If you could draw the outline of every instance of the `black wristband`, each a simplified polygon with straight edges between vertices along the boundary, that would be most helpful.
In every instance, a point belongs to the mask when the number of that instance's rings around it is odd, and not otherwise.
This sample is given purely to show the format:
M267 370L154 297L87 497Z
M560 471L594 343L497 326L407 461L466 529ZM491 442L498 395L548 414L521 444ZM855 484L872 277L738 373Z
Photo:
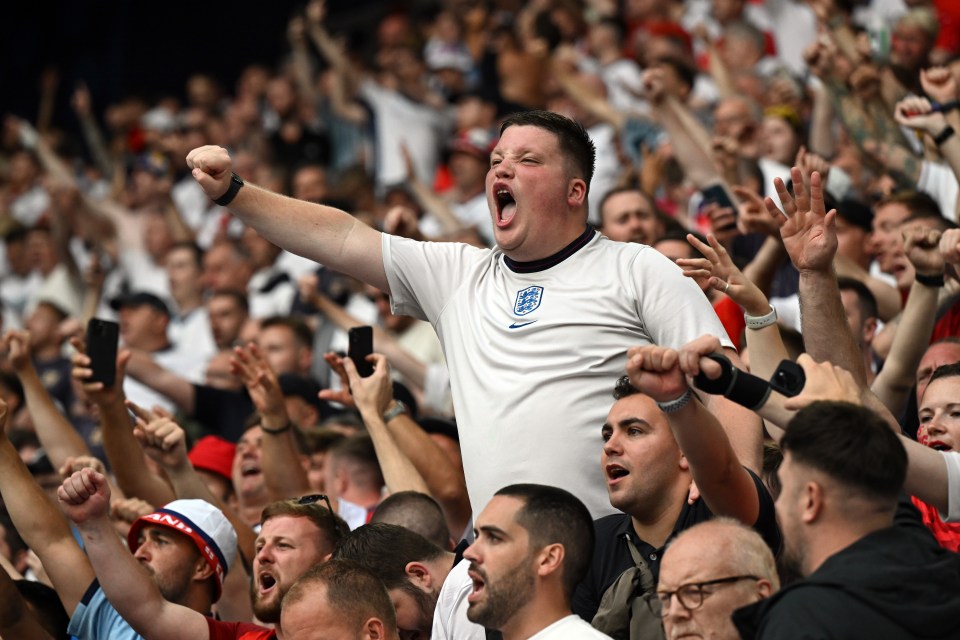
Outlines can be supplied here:
M240 189L246 183L236 174L232 172L228 190L221 196L213 201L219 206L225 207L230 204L236 196Z
M726 356L721 353L714 353L706 356L721 365L722 372L719 378L711 380L702 372L694 377L694 386L708 393L722 395L728 399L749 409L753 410L763 406L770 394L770 386L768 382L758 377L740 370L735 367Z
M937 135L933 139L934 143L939 147L956 133L953 127L947 124L944 129Z
M288 419L285 425L279 428L275 429L269 429L262 424L262 421L260 425L262 431L268 434L275 435L281 434L286 432L290 430L293 426L292 421Z
M927 275L915 273L915 281L924 286L932 288L940 288L944 286L945 282L945 278L943 273L935 275Z

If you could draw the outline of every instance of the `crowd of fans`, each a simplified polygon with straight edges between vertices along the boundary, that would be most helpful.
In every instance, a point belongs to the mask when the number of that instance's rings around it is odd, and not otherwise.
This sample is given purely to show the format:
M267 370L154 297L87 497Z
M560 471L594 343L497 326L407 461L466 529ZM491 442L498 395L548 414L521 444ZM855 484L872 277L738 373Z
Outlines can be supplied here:
M960 8L948 0L624 0L559 0L415 3L370 20L377 48L365 55L329 27L324 0L310 0L287 28L288 55L275 66L249 65L232 88L203 73L186 79L184 96L138 97L103 106L80 84L71 97L78 127L57 128L50 118L57 85L45 82L39 117L7 114L0 142L0 565L0 638L45 638L414 638L954 638L960 629ZM100 382L84 334L92 317L120 323L115 382ZM362 378L347 352L351 327L374 326L373 374ZM775 389L759 398L746 390L747 371ZM800 371L801 392L786 392L784 380Z

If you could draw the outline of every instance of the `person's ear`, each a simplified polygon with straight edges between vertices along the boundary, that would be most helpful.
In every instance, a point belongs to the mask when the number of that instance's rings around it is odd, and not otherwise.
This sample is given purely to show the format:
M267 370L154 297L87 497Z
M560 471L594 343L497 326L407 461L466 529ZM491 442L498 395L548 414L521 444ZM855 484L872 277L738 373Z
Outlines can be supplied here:
M562 544L556 543L545 546L541 551L539 555L537 567L537 574L543 578L553 573L561 570L565 559L565 549Z
M801 493L801 520L805 523L812 524L818 519L822 513L824 506L824 497L823 488L818 482L810 481L805 484Z
M387 637L385 627L382 621L376 618L371 618L362 624L360 637L366 640L382 640Z
M407 563L405 571L409 581L416 586L428 592L432 591L433 581L433 577L426 565L416 561Z
M584 205L586 201L588 188L587 184L582 178L574 178L569 181L568 185L567 202L570 207L578 208Z

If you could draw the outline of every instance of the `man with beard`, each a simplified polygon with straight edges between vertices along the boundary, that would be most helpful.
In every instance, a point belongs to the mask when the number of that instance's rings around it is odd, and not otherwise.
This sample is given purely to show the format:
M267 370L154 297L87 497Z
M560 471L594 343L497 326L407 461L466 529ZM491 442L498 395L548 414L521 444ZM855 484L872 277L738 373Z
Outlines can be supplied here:
M371 570L386 586L396 611L398 627L405 640L483 640L486 636L484 628L469 621L466 616L467 598L474 584L467 574L469 562L463 560L462 549L455 553L443 550L416 533L398 525L379 523L363 526L353 531L339 546L336 553L337 559L353 561Z
M787 426L780 445L785 457L778 473L783 488L775 504L784 535L784 561L793 564L804 578L769 598L734 612L734 622L743 638L873 638L956 638L960 613L960 557L938 545L902 494L908 458L898 437L882 418L865 408L839 402L816 402L797 413Z
M469 575L473 583L473 590L468 597L467 618L489 629L499 630L505 640L524 640L536 635L537 640L598 639L610 638L571 613L570 605L574 589L583 577L590 562L594 543L593 526L589 511L577 498L562 489L534 484L517 484L500 489L476 520L476 541L464 552L464 558L470 562Z
M242 622L224 622L208 618L189 608L164 600L157 587L134 559L124 553L108 519L110 491L105 478L100 474L86 468L65 480L58 493L63 511L76 523L104 594L133 629L150 640L177 640L184 637L202 640L283 640L282 631ZM309 496L299 499L272 503L264 511L252 566L251 594L254 613L261 622L279 624L282 599L291 586L310 568L329 559L336 544L346 532L345 524L327 509L317 503L321 496Z
M222 513L201 501L178 501L138 520L131 529L129 545L134 555L123 547L110 521L104 516L104 534L113 542L114 556L110 562L132 566L162 602L180 607L203 620L219 597L224 576L236 550L236 534ZM100 638L131 640L140 637L107 600L105 593L97 584L93 566L74 538L68 524L33 479L19 455L5 435L6 403L0 402L0 492L12 520L25 541L42 561L70 619L69 633L81 640Z

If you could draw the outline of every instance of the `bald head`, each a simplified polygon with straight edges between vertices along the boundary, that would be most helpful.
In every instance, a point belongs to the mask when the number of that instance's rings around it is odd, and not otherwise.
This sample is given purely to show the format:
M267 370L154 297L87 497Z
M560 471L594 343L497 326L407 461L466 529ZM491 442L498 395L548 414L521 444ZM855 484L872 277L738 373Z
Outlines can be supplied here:
M730 618L733 611L769 596L779 588L779 581L772 552L760 536L753 530L732 519L720 518L695 526L681 533L668 547L662 559L657 593L664 607L664 628L668 638L708 632L719 640L740 638Z

